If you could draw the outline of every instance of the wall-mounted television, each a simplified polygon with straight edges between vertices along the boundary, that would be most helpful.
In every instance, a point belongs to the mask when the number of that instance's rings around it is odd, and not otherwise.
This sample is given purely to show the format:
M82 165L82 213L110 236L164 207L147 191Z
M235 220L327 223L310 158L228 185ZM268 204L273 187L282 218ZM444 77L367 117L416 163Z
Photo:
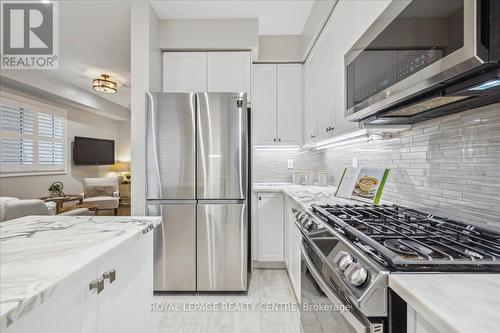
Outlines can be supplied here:
M101 139L75 136L73 147L73 160L75 165L110 165L115 163L115 144L114 140Z

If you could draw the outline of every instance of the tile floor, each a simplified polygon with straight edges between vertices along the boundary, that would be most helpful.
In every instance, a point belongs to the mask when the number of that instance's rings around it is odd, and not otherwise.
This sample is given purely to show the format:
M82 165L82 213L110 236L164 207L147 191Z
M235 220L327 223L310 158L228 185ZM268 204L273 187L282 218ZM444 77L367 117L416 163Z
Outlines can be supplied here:
M297 304L286 270L271 270L255 269L252 274L248 294L244 295L221 294L211 295L155 295L153 303L153 333L159 333L276 333L300 333L299 312L293 306ZM241 309L241 311L228 311L220 308L224 305L229 306L233 305L243 307L247 305L249 309ZM186 308L186 306L205 306L205 309L193 310ZM211 311L206 308L218 304L219 308Z

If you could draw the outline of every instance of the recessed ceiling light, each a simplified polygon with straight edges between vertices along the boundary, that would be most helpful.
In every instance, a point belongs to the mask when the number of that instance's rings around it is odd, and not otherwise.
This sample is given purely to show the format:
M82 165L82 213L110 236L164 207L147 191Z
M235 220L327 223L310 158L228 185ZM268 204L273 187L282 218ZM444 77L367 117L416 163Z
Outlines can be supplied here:
M117 83L109 79L109 75L105 74L101 74L100 78L96 79L93 80L93 89L100 92L105 93L113 94L117 92Z

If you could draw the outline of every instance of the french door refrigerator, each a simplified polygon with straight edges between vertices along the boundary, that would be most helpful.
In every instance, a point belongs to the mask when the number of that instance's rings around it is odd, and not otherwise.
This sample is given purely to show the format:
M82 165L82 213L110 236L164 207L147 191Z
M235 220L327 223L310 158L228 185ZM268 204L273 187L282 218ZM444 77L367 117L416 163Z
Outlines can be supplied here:
M163 216L163 225L156 229L154 241L154 291L247 291L248 239L248 207L249 135L246 93L146 93L147 117L147 140L146 158L147 184L147 215Z

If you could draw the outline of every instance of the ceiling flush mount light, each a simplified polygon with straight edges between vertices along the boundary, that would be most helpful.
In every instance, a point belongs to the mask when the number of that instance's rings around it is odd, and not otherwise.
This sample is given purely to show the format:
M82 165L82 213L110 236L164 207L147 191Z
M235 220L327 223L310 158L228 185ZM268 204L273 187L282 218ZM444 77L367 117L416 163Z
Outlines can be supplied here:
M117 92L117 83L109 79L109 75L105 74L101 74L101 77L93 80L93 89L100 92L105 93L113 94Z

